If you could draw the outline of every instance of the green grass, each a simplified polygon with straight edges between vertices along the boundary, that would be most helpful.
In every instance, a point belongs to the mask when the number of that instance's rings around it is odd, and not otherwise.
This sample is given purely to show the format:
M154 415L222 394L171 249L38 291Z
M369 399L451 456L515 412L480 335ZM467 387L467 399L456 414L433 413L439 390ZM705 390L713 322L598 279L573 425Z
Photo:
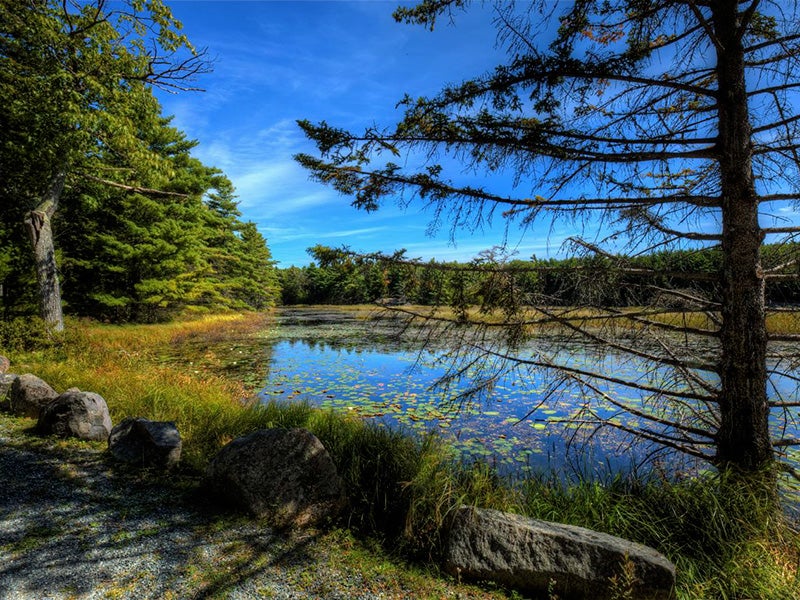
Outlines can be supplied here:
M722 474L709 473L680 482L668 481L656 477L618 478L604 485L594 482L582 482L568 486L553 479L528 481L525 486L522 512L533 517L584 526L636 541L657 548L676 564L678 572L678 597L688 600L698 598L753 598L778 600L800 597L800 536L783 518L748 494L746 488L731 485Z
M31 345L18 340L0 350L10 358L15 372L34 372L60 391L73 386L100 393L107 401L115 423L128 415L175 421L183 437L186 469L200 472L223 445L238 436L266 427L304 427L316 434L330 452L349 490L352 511L342 525L362 539L375 539L381 548L391 548L391 554L426 560L439 554L450 515L462 504L519 512L538 518L590 527L656 547L678 565L679 599L755 598L781 600L800 597L800 535L783 520L743 510L757 505L713 474L678 482L652 476L564 484L556 475L547 475L513 486L497 477L488 466L456 464L452 451L436 436L419 437L365 423L349 415L316 409L304 404L259 404L246 401L253 391L215 370L215 358L208 344L191 344L254 336L270 324L268 315L225 315L160 325L116 326L70 321L68 335L60 342ZM162 360L183 352L186 360ZM382 569L380 560L367 569Z

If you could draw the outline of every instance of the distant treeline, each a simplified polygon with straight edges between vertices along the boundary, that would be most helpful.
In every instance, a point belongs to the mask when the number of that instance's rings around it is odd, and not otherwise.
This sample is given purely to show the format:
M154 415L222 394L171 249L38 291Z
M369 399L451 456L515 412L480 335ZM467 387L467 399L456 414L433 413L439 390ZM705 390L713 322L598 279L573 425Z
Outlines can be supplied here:
M315 261L304 267L292 267L279 270L282 303L286 305L303 304L359 304L379 301L400 302L424 305L477 306L502 306L506 303L539 304L570 306L584 305L627 306L658 304L690 305L697 299L713 302L719 298L719 289L715 274L721 267L722 253L716 249L669 251L636 257L594 256L541 260L507 260L491 251L468 263L430 261L425 263L407 259L402 251L394 256L360 255L344 250L316 246L308 250ZM796 265L784 277L770 282L767 288L767 302L776 305L800 305L800 276ZM765 246L762 258L765 270L778 269L796 257L800 247L797 243Z

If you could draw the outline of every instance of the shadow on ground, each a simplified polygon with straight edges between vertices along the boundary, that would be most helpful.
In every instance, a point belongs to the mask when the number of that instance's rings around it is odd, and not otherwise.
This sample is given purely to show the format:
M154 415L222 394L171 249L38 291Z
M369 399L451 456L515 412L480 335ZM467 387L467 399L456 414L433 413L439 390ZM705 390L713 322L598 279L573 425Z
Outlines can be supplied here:
M314 555L316 539L310 535L285 536L233 515L216 515L191 481L176 477L142 475L116 468L103 450L70 448L67 452L53 444L41 443L32 448L10 443L0 432L0 599L83 598L255 598L358 597L351 592L364 582L353 581L349 591L320 590Z

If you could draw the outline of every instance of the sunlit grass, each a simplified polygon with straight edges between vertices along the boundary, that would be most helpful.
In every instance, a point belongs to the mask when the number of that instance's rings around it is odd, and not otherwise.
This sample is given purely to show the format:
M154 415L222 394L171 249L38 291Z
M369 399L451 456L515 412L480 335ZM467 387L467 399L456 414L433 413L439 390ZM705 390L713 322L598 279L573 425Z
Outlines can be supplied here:
M719 329L719 315L696 311L673 310L656 307L626 307L608 310L589 307L524 307L514 316L513 323L528 323L529 334L560 328L560 322L593 330L610 329L616 333L640 330L647 326L647 320L674 326L714 331ZM356 307L343 307L367 318L376 311L389 310L401 315L417 314L422 318L438 320L457 321L460 315L450 306L435 307L416 305L384 308L361 305ZM766 318L767 331L773 334L800 334L800 310L768 310ZM470 323L495 325L504 323L509 317L501 310L482 312L478 307L469 307L464 314Z
M800 310L794 310L790 311L784 311L770 314L767 318L767 328L770 333L800 334Z
M268 315L221 315L158 325L111 326L89 322L69 322L69 333L62 344L38 350L0 349L11 358L15 372L34 372L60 391L72 386L100 393L107 401L115 423L130 415L176 422L184 442L183 456L188 470L199 473L221 446L238 436L266 427L304 427L315 433L329 449L349 490L352 508L346 525L360 534L385 541L385 546L425 559L439 552L450 516L463 504L521 512L535 517L598 529L656 547L678 565L679 599L724 598L762 598L768 600L800 597L800 536L782 521L760 519L739 510L748 503L722 492L718 481L710 476L678 483L656 478L621 479L608 482L586 481L566 485L555 473L512 487L485 465L457 464L452 450L438 436L414 436L362 421L350 415L315 409L305 404L256 403L248 400L253 391L241 382L196 364L197 357L187 354L183 360L163 360L164 355L190 351L189 344L259 335L271 323ZM792 333L797 327L797 313L779 313L769 327ZM685 318L699 326L703 315L688 314ZM358 307L359 314L369 314L373 307Z
M257 315L221 315L168 324L111 326L87 322L69 322L70 336L60 348L22 353L8 352L16 371L33 373L44 379L58 391L73 387L98 393L105 398L115 424L126 417L144 417L154 420L175 421L184 441L184 460L191 466L202 468L208 457L233 437L264 425L273 416L259 406L247 402L249 392L241 383L207 371L194 370L188 359L183 363L165 364L157 358L167 347L193 336L209 336L240 335L251 328L263 326L264 318Z
M658 315L655 320L677 326L713 330L718 329L718 324L708 314L701 312L676 312L668 314ZM783 310L776 312L768 312L766 319L767 332L774 334L800 334L800 310Z

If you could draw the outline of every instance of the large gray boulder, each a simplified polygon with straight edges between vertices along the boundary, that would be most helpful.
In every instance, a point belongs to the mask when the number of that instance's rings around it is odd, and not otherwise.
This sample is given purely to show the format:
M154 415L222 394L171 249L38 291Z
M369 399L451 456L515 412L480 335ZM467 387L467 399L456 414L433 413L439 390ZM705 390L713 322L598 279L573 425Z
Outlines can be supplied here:
M109 438L109 450L118 460L142 467L169 468L177 465L180 459L182 444L180 435L174 422L160 422L152 421L142 418L126 418L112 429Z
M280 528L297 528L317 525L336 517L347 502L344 485L328 452L314 435L304 429L264 429L234 440L224 447L211 462L207 470L207 484L216 496L265 520L271 525Z
M10 412L15 415L33 418L38 418L43 407L56 398L58 394L51 386L37 376L30 374L22 374L13 381L8 398Z
M112 428L112 424L107 405L104 399L98 394L91 392L84 392L71 388L53 400L42 409L36 428L37 433L62 437L76 437L82 439L98 441L104 441L108 439Z
M612 577L620 580L625 563L632 567L635 580L630 597L640 600L666 600L672 598L675 578L675 566L654 549L616 537L579 527L547 522L493 510L462 507L456 512L445 551L445 567L452 575L471 580L489 580L522 592L545 596L554 592L561 600L582 599L604 600L614 596Z

